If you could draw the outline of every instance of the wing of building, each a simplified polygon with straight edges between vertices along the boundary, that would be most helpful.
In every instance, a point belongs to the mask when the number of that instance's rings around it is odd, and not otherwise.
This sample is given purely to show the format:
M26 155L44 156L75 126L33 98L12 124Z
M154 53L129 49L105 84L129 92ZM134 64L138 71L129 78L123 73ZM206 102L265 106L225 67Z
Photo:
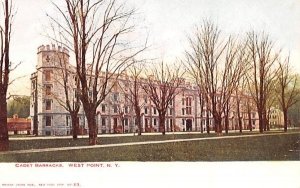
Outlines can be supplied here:
M51 45L41 45L37 51L37 60L36 71L31 76L31 100L30 115L32 120L31 127L33 134L44 135L67 135L71 134L72 127L70 115L61 102L65 99L64 89L59 71L63 66L69 68L71 73L74 72L74 77L70 76L69 82L70 98L74 98L76 94L76 88L74 82L76 78L75 73L75 67L69 63L69 54L68 49ZM169 105L166 121L166 131L196 131L205 130L208 124L212 131L214 127L212 115L206 107L206 103L201 111L200 104L198 88L192 84L186 81L183 86L182 92L177 95ZM118 85L116 85L111 92L98 107L96 120L99 134L110 133L124 133L136 131L135 116L132 104L126 98L127 92ZM256 129L258 128L258 117L255 108L251 107L250 111L245 102L249 96L238 97L232 96L229 118L229 129L234 130L238 129L238 122L236 113L235 100L241 100L240 115L242 118L242 123L243 129L247 129L251 126ZM158 114L149 97L143 92L139 100L142 105L142 120L143 132L154 132L158 131L159 125ZM82 107L79 112L79 117L80 133L85 135L88 131L87 122ZM118 78L121 84L127 80L128 82L128 76L124 75ZM62 63L58 57L63 57L63 65Z

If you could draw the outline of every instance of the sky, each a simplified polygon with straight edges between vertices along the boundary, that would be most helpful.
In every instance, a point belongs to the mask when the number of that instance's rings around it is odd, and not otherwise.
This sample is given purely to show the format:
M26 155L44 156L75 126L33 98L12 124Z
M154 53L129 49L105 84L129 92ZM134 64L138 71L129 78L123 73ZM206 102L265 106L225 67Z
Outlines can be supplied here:
M146 31L150 48L148 53L153 57L167 61L174 61L182 56L187 45L187 36L192 33L196 25L200 25L203 19L209 19L218 25L224 36L231 34L240 35L248 31L254 30L259 32L263 31L269 34L272 40L275 41L276 47L281 48L284 55L290 53L291 57L290 61L296 72L300 73L300 0L212 0L127 0L128 6L133 6L138 10L137 19L138 29L142 28ZM49 40L45 35L45 29L49 24L49 20L45 13L55 15L54 8L50 0L14 0L15 6L16 14L13 24L13 33L11 47L11 58L13 63L17 63L21 62L21 64L11 75L11 79L17 78L10 87L8 92L11 94L24 95L30 95L30 75L34 72L37 61L37 47L43 44L48 44Z

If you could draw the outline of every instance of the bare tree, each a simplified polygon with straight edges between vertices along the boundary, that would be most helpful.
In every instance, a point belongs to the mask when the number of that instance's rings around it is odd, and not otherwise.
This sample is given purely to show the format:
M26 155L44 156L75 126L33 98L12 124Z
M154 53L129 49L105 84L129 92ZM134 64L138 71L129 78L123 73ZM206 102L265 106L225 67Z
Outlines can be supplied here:
M0 29L0 56L1 54L0 61L0 151L5 151L9 149L8 131L7 124L7 103L6 101L7 97L7 93L9 82L9 77L11 65L10 58L10 46L11 38L12 20L14 15L12 13L12 2L8 0L3 0L5 1L1 1L2 5L1 7L3 15L0 18L1 18ZM4 21L2 24L2 20Z
M244 89L245 89L247 85L246 78L245 74L243 74L242 78L239 80L237 89L235 90L236 108L236 113L238 121L239 132L242 133L243 128L243 124L242 117L243 119L242 113L243 111L247 111L247 108L245 108L247 105L248 96L245 95L245 93ZM242 65L244 65L248 64L247 63L248 56L246 55L246 59L244 59L245 64ZM245 54L246 54L245 51L242 52ZM243 69L246 70L247 70L247 68ZM250 114L251 116L251 113Z
M274 52L274 44L265 33L259 35L254 32L250 32L247 36L247 44L248 52L250 56L249 61L251 68L248 72L247 76L247 80L250 93L256 105L259 118L259 130L262 134L266 125L267 115L267 111L266 107L268 98L270 94L270 88L272 85L272 81L274 80L275 74L274 64L278 58L279 54Z
M49 93L65 110L69 112L71 118L72 126L72 131L73 139L77 139L78 138L79 130L79 119L78 114L81 106L78 93L80 92L80 83L78 77L74 68L69 64L69 60L68 55L63 52L59 52L55 53L56 57L52 59L57 62L56 67L54 71L56 71L55 76L55 80L57 84L58 84L60 88L63 88L64 95L62 95L54 93ZM47 92L47 88L44 88L46 92Z
M142 97L142 80L141 76L142 72L142 64L136 63L134 65L129 68L128 68L126 77L127 77L125 81L121 84L121 87L124 93L125 93L125 97L129 102L133 108L135 115L136 120L135 123L137 124L138 130L138 135L142 135L142 121L141 123L142 117L141 109L144 105L144 104L140 102Z
M61 14L63 22L53 19L54 23L61 29L64 37L68 43L64 46L69 46L75 57L76 67L76 73L80 81L81 91L79 95L87 119L89 131L89 145L95 145L97 141L96 109L112 89L113 84L108 83L114 82L119 76L130 64L130 60L145 49L144 47L138 49L133 47L126 41L134 29L134 25L130 22L136 10L132 9L128 9L124 4L120 4L115 0L65 0L66 10L59 5L55 5L57 9Z
M163 135L165 135L165 125L167 110L177 94L181 92L180 88L183 83L182 77L184 73L178 68L171 69L168 65L166 65L162 61L159 67L154 67L152 71L146 75L148 77L142 87L145 92L146 92L156 108L158 112L159 118L159 132L162 132Z
M198 88L197 90L198 92L199 102L200 118L200 131L202 134L204 129L203 126L203 121L204 123L203 119L203 115L204 109L205 100L203 94L202 95L200 88L199 90L199 86L196 88ZM209 132L209 128L207 131Z
M276 75L278 86L276 89L278 100L284 116L284 131L287 132L288 120L288 112L289 108L298 102L298 97L296 97L300 94L300 90L296 88L297 82L298 82L297 77L292 71L290 66L289 57L287 57L284 62L279 60L279 67L278 71Z
M186 63L189 71L193 76L198 86L207 100L206 104L210 104L210 109L214 118L215 132L222 133L222 116L224 113L234 90L236 89L238 80L239 80L242 74L243 62L237 62L239 52L236 40L230 37L224 42L221 41L220 36L220 30L212 22L204 21L203 25L196 30L195 36L189 38L189 42L191 49L186 51Z

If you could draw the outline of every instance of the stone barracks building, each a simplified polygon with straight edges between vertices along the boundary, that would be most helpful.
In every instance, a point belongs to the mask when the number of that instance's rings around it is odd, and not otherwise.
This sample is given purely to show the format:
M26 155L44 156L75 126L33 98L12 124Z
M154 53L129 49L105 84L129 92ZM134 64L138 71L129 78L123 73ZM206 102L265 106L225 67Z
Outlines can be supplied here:
M46 135L67 135L71 134L71 119L70 115L64 108L61 101L64 101L64 89L61 83L61 76L58 70L61 68L62 63L61 59L63 59L63 65L69 69L70 73L75 72L75 67L69 63L69 53L67 49L59 46L49 45L41 45L37 51L37 60L36 71L31 76L31 106L30 110L31 122L31 128L33 134ZM206 109L205 104L201 117L199 98L197 88L188 82L185 82L181 91L175 98L169 106L166 121L166 131L200 131L202 125L205 132L207 122L213 131L214 125L212 116L210 112L206 113ZM135 115L132 106L126 98L127 92L116 85L98 108L96 120L99 134L110 133L136 132ZM140 103L142 104L142 120L143 132L155 132L159 130L158 113L150 99L145 93L141 93ZM240 98L242 123L243 129L247 129L251 126L257 130L258 127L258 116L252 104L250 111L246 107L245 103L247 96ZM236 97L233 96L229 116L229 129L234 130L238 129L238 122L235 104ZM80 133L85 135L88 131L87 123L82 106L79 112ZM74 99L76 94L75 87L75 76L69 78L70 100ZM124 75L118 78L121 83L129 77ZM251 125L249 123L248 114L251 114Z

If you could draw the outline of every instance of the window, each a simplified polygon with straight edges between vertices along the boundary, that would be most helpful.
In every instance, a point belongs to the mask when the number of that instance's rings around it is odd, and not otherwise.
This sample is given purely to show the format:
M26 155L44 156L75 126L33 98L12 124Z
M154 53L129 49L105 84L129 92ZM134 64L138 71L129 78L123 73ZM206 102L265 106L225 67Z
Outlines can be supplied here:
M106 118L102 117L101 120L101 125L105 127L106 125Z
M119 93L114 93L113 95L113 99L116 103L118 101Z
M185 119L182 119L182 125L185 125Z
M191 107L186 107L186 113L187 115L191 115Z
M255 118L255 113L252 113L252 118Z
M157 111L155 107L153 107L153 113L156 114L157 114Z
M125 118L124 121L124 125L127 126L128 126L128 118Z
M190 102L191 102L189 97L186 97L186 106L191 106Z
M169 105L173 106L171 105L173 105L173 100L170 100Z
M52 102L51 100L47 100L45 101L46 105L46 110L51 110L51 106Z
M185 115L185 108L182 108L182 115Z
M67 115L66 118L66 126L69 126L70 122L70 116Z
M169 111L169 115L173 115L173 108L170 108Z
M89 90L88 95L91 99L93 95L93 93L94 92L90 91Z
M126 114L129 112L129 107L127 106L125 106L124 110Z
M137 125L138 124L137 119L138 118L133 118L134 124L135 125Z
M153 121L153 125L156 126L157 125L157 121L154 117Z
M114 105L113 108L113 112L116 113L118 112L118 108L117 105Z
M186 104L185 103L185 99L183 97L182 99L182 105Z
M148 96L144 96L144 103L147 103L148 102L147 97Z
M186 97L186 107L187 105L186 110L186 114L191 115L191 102L192 98L190 97Z
M51 95L51 85L46 85L45 88L45 94L47 95Z
M53 71L47 70L44 71L45 77L45 81L51 81L51 72Z
M77 89L73 89L74 95L74 99L77 99L78 96Z
M255 120L252 120L252 125L255 125Z
M113 118L114 127L117 127L118 121L118 119L117 118Z
M102 104L101 109L102 113L105 113L106 109L106 108L105 104Z
M34 90L36 87L36 83L34 79L32 82L32 89Z
M146 106L144 109L144 113L147 114L148 114L148 110Z
M46 124L47 128L49 126L51 126L52 122L52 117L50 116L46 116Z
M173 119L169 119L169 122L170 126L173 126Z

